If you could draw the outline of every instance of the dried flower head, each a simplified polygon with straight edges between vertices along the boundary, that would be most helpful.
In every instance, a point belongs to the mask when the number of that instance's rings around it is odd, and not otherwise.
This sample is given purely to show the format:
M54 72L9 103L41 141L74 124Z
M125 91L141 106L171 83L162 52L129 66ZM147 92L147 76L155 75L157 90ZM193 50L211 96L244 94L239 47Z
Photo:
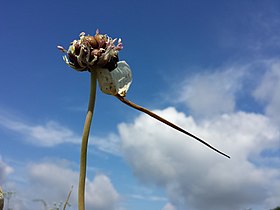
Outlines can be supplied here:
M80 40L74 40L70 45L68 50L66 50L62 47L58 45L58 49L68 54L62 57L66 63L66 64L78 71L91 71L98 68L105 68L111 71L117 67L118 57L118 53L123 47L120 39L115 47L115 43L117 39L113 39L107 35L99 34L99 30L97 30L95 36L86 35L83 31L80 35Z

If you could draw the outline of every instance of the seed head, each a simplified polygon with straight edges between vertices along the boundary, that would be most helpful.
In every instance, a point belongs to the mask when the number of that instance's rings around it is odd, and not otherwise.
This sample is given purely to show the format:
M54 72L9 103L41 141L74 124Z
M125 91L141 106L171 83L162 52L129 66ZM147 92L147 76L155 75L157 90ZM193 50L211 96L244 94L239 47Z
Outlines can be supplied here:
M115 47L115 43L117 39L113 39L107 35L99 34L99 30L97 30L95 36L87 35L87 37L83 31L80 35L80 39L74 41L70 43L68 50L66 50L62 47L58 45L58 49L67 54L63 58L66 64L78 71L92 71L98 68L105 68L111 71L117 67L118 57L118 53L123 47L120 39Z

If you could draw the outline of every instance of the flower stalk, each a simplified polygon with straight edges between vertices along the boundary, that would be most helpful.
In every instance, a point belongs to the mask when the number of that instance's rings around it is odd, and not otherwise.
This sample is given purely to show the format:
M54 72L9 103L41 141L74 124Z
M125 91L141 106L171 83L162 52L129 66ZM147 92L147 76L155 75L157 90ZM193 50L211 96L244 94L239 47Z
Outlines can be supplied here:
M90 94L88 106L88 110L86 116L82 138L81 150L80 157L80 171L78 191L78 210L85 210L85 189L86 175L87 153L88 141L90 130L94 109L96 93L96 87L97 79L98 75L105 73L105 74L113 70L117 67L118 59L118 53L123 47L120 39L113 39L107 35L100 34L98 29L94 36L86 35L83 31L80 35L79 39L71 42L68 51L61 46L57 46L60 51L67 54L63 58L67 65L79 72L87 71L90 72L91 77L90 88Z
M88 106L88 110L86 116L82 138L81 150L80 157L80 174L79 178L78 197L78 210L84 210L85 208L85 188L86 174L87 154L88 141L90 130L93 115L96 96L96 71L94 71L90 73L91 77L90 86L90 94Z

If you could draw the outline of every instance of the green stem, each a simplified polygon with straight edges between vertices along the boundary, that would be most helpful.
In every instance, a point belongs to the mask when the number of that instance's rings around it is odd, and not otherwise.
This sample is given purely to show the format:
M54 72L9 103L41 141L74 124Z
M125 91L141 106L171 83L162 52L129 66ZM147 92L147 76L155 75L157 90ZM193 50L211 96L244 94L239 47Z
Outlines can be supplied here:
M90 95L88 107L88 109L85 121L82 139L81 151L80 158L80 175L79 179L78 198L78 210L85 210L85 190L86 170L87 154L88 138L89 136L91 123L93 114L95 101L96 91L96 71L92 71L91 74Z

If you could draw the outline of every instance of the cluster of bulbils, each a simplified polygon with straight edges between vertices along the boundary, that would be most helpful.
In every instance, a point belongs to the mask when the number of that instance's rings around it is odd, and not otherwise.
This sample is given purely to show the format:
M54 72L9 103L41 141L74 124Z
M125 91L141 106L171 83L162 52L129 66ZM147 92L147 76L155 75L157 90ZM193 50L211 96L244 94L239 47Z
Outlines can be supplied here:
M84 31L80 35L80 40L74 40L70 45L68 50L65 50L63 47L59 46L58 47L61 51L67 53L67 56L62 57L68 66L78 71L91 71L98 68L104 68L110 71L117 67L117 62L119 61L118 57L118 53L123 47L120 39L119 38L116 46L115 43L118 39L113 39L107 35L99 34L99 30L97 30L95 36L85 35Z
M106 94L112 95L116 95L125 96L129 88L132 81L132 75L131 70L128 64L124 61L119 61L118 53L123 47L121 40L120 38L115 46L117 39L113 39L107 35L103 35L99 33L99 30L97 30L95 36L87 35L87 37L83 31L80 35L80 39L72 41L67 51L62 46L58 46L58 49L67 54L63 58L67 65L76 70L80 72L87 71L95 74L98 80L99 86L102 92Z

